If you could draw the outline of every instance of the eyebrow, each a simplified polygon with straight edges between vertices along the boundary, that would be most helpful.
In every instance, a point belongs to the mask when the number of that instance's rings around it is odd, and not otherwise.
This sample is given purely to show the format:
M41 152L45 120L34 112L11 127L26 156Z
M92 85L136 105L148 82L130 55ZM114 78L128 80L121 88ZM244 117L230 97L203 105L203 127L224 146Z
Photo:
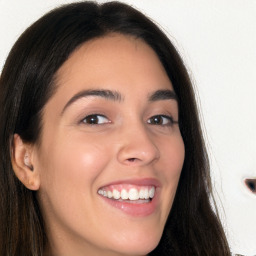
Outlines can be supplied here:
M174 91L172 90L166 89L164 90L158 90L154 92L154 93L149 96L149 101L153 102L161 100L174 100L178 101L178 99Z
M61 114L63 114L68 107L73 103L79 99L91 96L104 98L105 99L115 101L122 101L122 97L120 93L116 91L108 90L103 90L99 89L101 90L84 90L79 92L72 97L67 103L64 107Z
M61 116L69 106L76 101L82 98L90 97L91 96L96 97L100 97L109 100L115 101L119 101L119 102L124 100L124 97L119 92L115 91L102 89L96 90L92 90L88 89L90 90L85 90L81 91L76 94L67 102L62 111ZM151 94L148 98L150 102L153 102L161 100L168 100L172 99L177 101L177 97L174 91L172 90L166 89L164 90L158 90Z

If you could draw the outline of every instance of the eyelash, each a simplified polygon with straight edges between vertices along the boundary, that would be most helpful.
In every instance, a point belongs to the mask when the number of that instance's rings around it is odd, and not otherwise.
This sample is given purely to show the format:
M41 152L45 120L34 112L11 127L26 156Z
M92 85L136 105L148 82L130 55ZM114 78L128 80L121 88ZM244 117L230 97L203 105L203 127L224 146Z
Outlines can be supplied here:
M151 117L146 122L151 125L172 126L178 123L178 121L174 121L172 116L164 115L155 115ZM107 124L112 122L104 115L100 114L91 114L82 119L82 121L80 121L84 124L91 125L102 125ZM88 120L86 122L86 119L90 119ZM98 122L101 121L101 123ZM103 120L105 119L106 121Z

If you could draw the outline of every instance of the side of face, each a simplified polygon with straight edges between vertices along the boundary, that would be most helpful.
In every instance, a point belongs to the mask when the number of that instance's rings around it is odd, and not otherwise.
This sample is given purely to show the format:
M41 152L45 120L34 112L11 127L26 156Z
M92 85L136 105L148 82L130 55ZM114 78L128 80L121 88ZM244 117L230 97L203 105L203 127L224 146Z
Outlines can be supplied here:
M33 148L31 155L31 161L40 181L38 196L46 223L49 239L54 255L84 255L84 250L89 255L145 255L156 247L160 239L173 202L184 159L184 146L178 123L178 108L172 85L163 67L153 50L143 42L129 37L114 34L87 42L74 52L57 73L57 90L44 108L42 138L41 145Z

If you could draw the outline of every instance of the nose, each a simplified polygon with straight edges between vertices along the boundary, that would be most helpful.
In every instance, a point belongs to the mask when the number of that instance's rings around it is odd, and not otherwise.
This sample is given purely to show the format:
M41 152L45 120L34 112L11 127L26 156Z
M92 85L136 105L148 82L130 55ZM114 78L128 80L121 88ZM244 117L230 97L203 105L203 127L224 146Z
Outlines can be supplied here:
M119 162L125 165L135 165L140 166L147 165L153 162L158 160L160 156L159 150L155 142L152 134L142 125L127 129L123 132L120 133L120 145L117 156Z

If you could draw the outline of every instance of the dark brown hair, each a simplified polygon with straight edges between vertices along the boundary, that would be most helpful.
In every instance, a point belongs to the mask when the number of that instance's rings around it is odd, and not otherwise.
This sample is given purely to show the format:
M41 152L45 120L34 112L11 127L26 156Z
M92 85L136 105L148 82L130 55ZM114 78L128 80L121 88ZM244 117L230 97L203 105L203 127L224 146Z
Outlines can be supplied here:
M41 114L45 105L56 89L55 82L55 75L58 70L76 48L87 41L96 38L104 36L110 33L119 33L141 39L146 43L156 52L172 83L178 98L180 127L185 146L185 160L173 206L161 240L157 248L149 255L202 256L230 256L229 248L220 222L209 201L212 192L210 180L208 159L199 122L193 89L186 69L177 51L165 34L151 21L137 10L125 4L114 2L99 4L92 2L81 2L63 6L50 12L38 20L23 33L13 47L6 61L0 80L0 180L0 255L7 256L42 256L47 245L47 235L44 228L44 223L36 196L36 192L28 190L16 177L12 169L10 154L13 136L17 132L25 142L39 143L41 131Z

